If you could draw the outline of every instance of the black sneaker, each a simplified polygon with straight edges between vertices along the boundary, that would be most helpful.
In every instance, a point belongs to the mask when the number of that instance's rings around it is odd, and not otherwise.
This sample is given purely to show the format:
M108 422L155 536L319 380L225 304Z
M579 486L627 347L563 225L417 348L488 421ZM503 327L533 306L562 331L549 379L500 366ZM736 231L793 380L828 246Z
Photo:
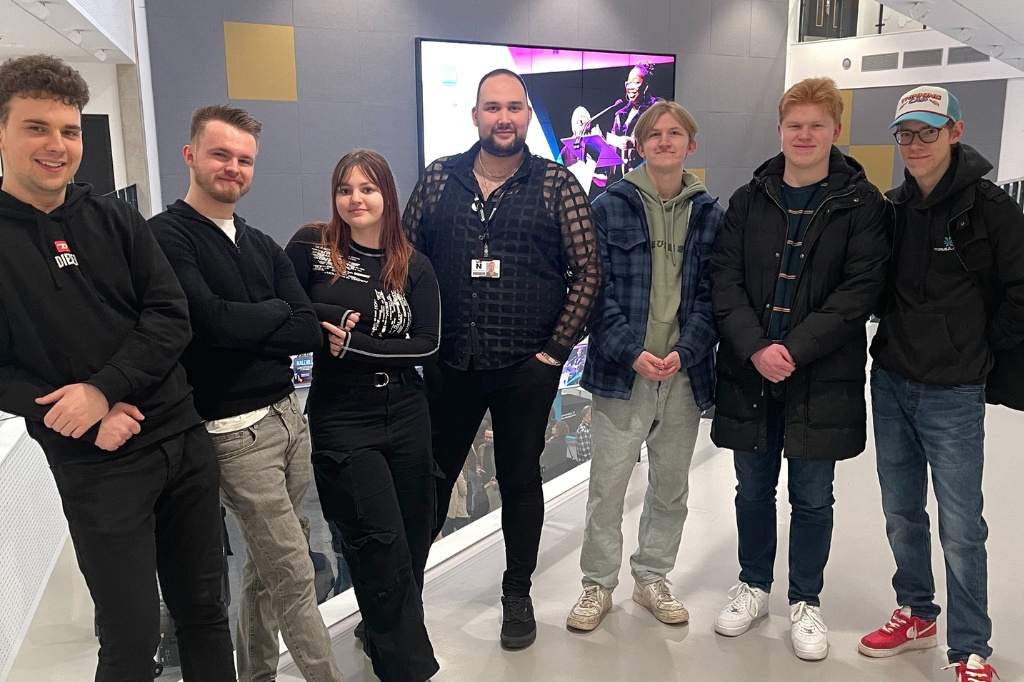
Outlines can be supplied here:
M530 646L536 640L536 623L531 599L528 595L523 597L502 597L503 617L500 640L503 648L508 649L521 649Z

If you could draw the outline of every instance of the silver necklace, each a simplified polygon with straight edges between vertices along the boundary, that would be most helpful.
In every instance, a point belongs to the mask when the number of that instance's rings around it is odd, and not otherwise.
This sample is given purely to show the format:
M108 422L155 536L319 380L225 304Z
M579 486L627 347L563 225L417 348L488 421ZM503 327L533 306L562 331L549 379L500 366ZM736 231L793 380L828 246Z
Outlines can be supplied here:
M495 175L489 172L483 164L482 158L479 154L476 158L481 170L486 177L493 181L504 181L518 170L519 165L508 173L502 176Z

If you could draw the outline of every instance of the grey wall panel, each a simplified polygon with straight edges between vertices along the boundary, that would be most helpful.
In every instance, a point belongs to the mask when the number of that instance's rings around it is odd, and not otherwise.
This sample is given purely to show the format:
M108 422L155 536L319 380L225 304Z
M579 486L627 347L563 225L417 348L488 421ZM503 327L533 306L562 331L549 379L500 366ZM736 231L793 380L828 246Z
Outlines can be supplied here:
M786 52L789 15L788 3L759 0L752 3L751 14L750 57L760 57L777 58Z
M226 61L224 47L223 21L199 18L154 17L149 19L150 50L158 147L161 174L176 172L181 164L181 147L188 142L189 122L193 109L209 104L227 102Z
M295 174L279 174L259 173L255 176L251 192L245 196L237 206L236 212L253 226L268 234L283 246L294 233L304 222L303 216L301 175Z
M224 21L285 25L293 25L293 9L292 0L219 0L224 12Z
M219 2L207 0L147 0L145 5L151 39L154 32L152 19L156 17L169 17L201 19L218 21L223 20L223 5Z
M494 3L475 0L444 0L426 3L419 16L419 35L425 37L488 42L519 43L528 42L530 21L527 2L523 0L511 2Z
M289 20L287 0L251 4L241 0L150 0L149 19L161 171L168 197L182 196L188 180L179 150L186 141L189 115L196 106L227 100L222 20L295 24L298 103L245 102L266 125L253 190L244 201L254 220L258 214L280 215L282 201L294 203L288 231L304 220L324 217L324 210L311 197L312 185L331 171L341 155L359 146L382 151L394 168L403 202L419 175L415 75L415 37L428 37L678 54L676 95L701 124L698 150L688 165L713 169L740 169L745 176L777 145L773 121L767 120L783 90L785 43L784 3L744 0L515 0L499 5L468 0L380 0L291 0ZM293 174L294 197L278 189L289 183L265 181ZM754 118L767 135L753 136L746 130ZM747 59L752 47L767 58ZM728 120L744 127L738 131L723 125ZM750 29L756 19L757 35Z
M713 18L713 0L692 0L688 2L680 2L672 4L670 15L670 24L672 40L672 49L681 54L711 54L711 30Z
M676 66L676 100L685 107L698 118L698 124L702 123L701 117L697 113L710 111L712 75L712 65L715 59L713 55L706 53L687 53L678 55Z
M429 12L436 3L417 0L363 0L358 3L358 24L350 23L350 27L358 27L359 31L380 32L390 32L408 34L414 34L419 26L421 14ZM488 6L488 3L477 3L482 6Z
M752 0L713 0L713 12L711 36L711 54L724 55L749 56L750 52Z
M733 113L717 113L709 117L704 127L708 137L705 142L708 146L708 168L740 168L753 169L766 159L779 152L779 139L777 133L777 116L765 114Z
M404 35L389 33L380 33L358 32L355 42L354 62L360 78L359 101L368 104L408 105L411 101L415 103L416 82L415 61L415 42Z
M295 31L295 48L297 69L297 94L300 102L358 102L364 96L360 66L363 60L356 51L358 32L350 30L333 28L313 28L296 26Z
M161 175L162 196L165 205L170 205L179 199L183 199L187 192L189 185L189 178L187 168L182 161L180 171L171 174Z
M294 26L299 27L336 28L355 30L358 26L358 9L355 0L292 0ZM174 0L162 0L166 2Z
M230 105L247 109L263 126L255 168L255 173L266 174L301 173L300 157L298 104L294 102L285 102L242 100L231 100Z
M709 112L733 112L776 113L779 100L782 94L778 83L784 79L785 64L783 59L750 58L732 56L714 55L711 59Z
M331 205L330 207L331 195L330 183L332 176L330 172L326 174L302 174L301 179L303 215L304 222L326 221L330 219ZM329 170L333 172L333 167Z
M707 171L707 186L709 193L718 197L721 204L726 207L732 195L736 189L746 184L751 180L752 174L751 169L741 168L725 168L709 167Z
M529 0L529 40L531 44L542 45L562 45L575 46L580 44L579 37L579 17L581 0ZM557 17L556 21L551 19Z

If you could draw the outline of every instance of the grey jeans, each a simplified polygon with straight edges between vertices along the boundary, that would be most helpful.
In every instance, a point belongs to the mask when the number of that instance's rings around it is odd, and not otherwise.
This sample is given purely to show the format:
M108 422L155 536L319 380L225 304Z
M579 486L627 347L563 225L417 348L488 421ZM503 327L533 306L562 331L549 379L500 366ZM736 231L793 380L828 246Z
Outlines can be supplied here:
M343 681L334 658L327 629L318 610L313 581L314 570L308 554L308 542L300 520L301 504L313 476L308 428L294 392L271 407L269 413L255 425L225 434L212 434L220 466L222 503L236 517L247 544L238 619L236 649L239 682L268 682L276 678L279 655L278 628L299 669L307 682Z
M674 566L687 513L688 475L700 421L700 411L697 407L685 372L679 372L669 380L654 382L637 375L630 399L624 400L594 396L592 423L593 448L584 538L580 562L584 586L598 585L608 590L616 587L622 560L623 537L621 528L626 490L642 444L647 443L649 464L648 485L639 526L638 547L630 560L633 577L641 585L664 578Z

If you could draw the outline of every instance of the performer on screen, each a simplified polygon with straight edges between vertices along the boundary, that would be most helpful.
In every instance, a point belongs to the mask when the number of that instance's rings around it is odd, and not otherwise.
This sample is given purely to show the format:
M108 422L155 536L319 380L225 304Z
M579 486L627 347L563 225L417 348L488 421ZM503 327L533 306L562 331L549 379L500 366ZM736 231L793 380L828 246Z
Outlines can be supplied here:
M595 196L604 190L607 184L607 176L603 173L595 173L600 150L591 145L588 149L586 135L602 135L600 126L592 123L591 113L584 106L578 106L572 113L571 120L572 138L564 144L559 155L559 161L573 172L588 191L588 195ZM582 164L585 168L576 164Z
M656 102L656 98L648 94L649 86L648 80L654 69L654 64L650 62L642 62L632 68L625 82L626 104L615 113L613 126L607 138L608 144L621 150L624 163L619 177L640 165L643 160L637 152L633 132L640 115Z

